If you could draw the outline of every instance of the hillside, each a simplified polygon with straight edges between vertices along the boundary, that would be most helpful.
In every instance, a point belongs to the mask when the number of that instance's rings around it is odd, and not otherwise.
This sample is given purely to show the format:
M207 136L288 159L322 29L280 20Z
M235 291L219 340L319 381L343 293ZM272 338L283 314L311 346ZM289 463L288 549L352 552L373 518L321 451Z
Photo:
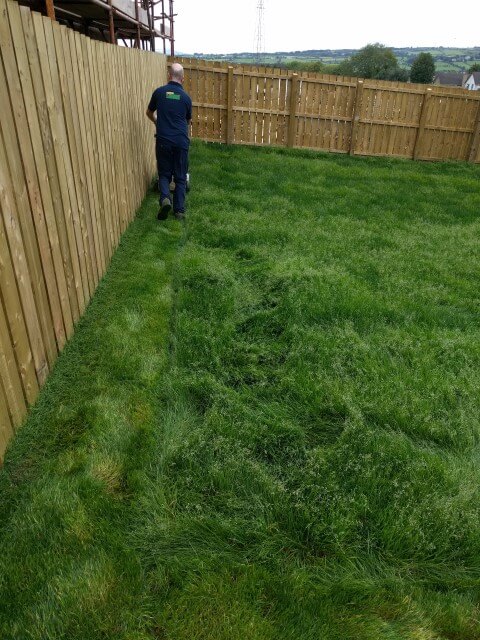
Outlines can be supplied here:
M434 58L437 71L467 71L475 63L480 63L480 46L471 48L425 47L418 47L392 48L402 67L409 68L413 60L419 53L430 52ZM337 64L356 53L359 49L340 49L336 50L324 49L325 50L283 51L265 53L262 59L263 64L283 65L294 60L309 61L319 61L325 64ZM251 52L241 52L226 54L209 54L196 52L192 56L218 60L226 60L237 63L253 63L255 59L255 54Z

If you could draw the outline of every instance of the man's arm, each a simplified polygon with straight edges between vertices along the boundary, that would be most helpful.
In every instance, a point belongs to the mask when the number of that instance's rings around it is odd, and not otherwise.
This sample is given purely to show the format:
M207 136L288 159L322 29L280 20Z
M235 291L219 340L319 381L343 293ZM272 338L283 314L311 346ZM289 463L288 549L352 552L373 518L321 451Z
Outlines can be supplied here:
M149 119L150 120L155 124L157 119L156 116L156 112L151 110L147 108L146 115Z

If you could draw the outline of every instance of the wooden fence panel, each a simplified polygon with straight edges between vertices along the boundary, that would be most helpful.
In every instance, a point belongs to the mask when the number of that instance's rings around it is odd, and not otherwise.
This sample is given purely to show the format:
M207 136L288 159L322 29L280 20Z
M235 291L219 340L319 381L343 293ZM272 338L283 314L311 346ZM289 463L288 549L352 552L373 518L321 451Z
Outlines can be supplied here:
M311 78L301 80L301 96L298 108L297 118L304 122L299 132L298 146L344 153L349 151L356 83L352 82L334 82L330 80Z
M365 80L362 98L362 106L359 118L359 131L354 153L365 155L390 156L413 158L416 138L420 120L421 108L424 94L419 92L412 93L406 92L403 87L386 86L378 81Z
M302 147L363 155L389 156L430 160L461 160L480 161L480 93L454 88L375 80L366 80L306 72L297 74L282 70L240 64L233 69L233 91L229 102L228 91L212 92L208 87L215 87L215 78L228 82L228 70L225 64L197 59L176 58L185 68L185 89L190 93L194 106L191 136L208 140L260 145ZM223 121L234 123L231 140ZM218 116L221 121L221 135L214 135L219 131Z
M433 94L429 106L423 144L423 152L419 157L423 159L441 160L445 159L460 160L468 160L472 140L475 130L475 122L478 109L478 101L475 97L443 94L437 95Z
M166 57L138 50L129 50L90 40L10 0L0 0L0 209L0 462L10 439L25 417L28 406L34 402L59 352L73 332L74 324L82 314L155 173L153 128L144 115L151 92L166 81ZM222 128L214 125L211 132ZM209 100L216 96L210 91Z

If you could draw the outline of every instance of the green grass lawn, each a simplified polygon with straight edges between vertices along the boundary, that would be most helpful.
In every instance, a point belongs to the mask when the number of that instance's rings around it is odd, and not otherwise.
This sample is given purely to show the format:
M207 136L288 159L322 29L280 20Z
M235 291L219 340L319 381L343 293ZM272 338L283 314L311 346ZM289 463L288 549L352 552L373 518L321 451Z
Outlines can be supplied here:
M124 238L107 274L24 426L11 446L0 479L0 639L5 640L153 640L477 640L480 636L480 239L480 167L458 163L432 164L194 143L191 155L192 188L187 223L155 221L156 195L150 194Z

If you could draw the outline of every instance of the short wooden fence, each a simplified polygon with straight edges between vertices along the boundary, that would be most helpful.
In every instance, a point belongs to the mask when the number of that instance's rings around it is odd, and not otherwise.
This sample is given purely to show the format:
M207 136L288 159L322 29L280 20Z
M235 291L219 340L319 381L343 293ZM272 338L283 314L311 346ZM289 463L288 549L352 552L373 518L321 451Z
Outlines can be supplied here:
M40 388L86 307L107 267L121 236L141 202L155 172L153 128L144 115L152 90L166 79L166 57L94 41L9 0L0 1L0 461L9 440L24 419L28 406L34 402Z
M288 146L362 155L391 156L424 160L455 160L480 162L480 92L426 85L360 79L309 73L292 73L288 71L247 65L233 67L223 63L177 57L184 67L186 75L185 88L191 95L194 105L192 136L208 141L254 145Z

